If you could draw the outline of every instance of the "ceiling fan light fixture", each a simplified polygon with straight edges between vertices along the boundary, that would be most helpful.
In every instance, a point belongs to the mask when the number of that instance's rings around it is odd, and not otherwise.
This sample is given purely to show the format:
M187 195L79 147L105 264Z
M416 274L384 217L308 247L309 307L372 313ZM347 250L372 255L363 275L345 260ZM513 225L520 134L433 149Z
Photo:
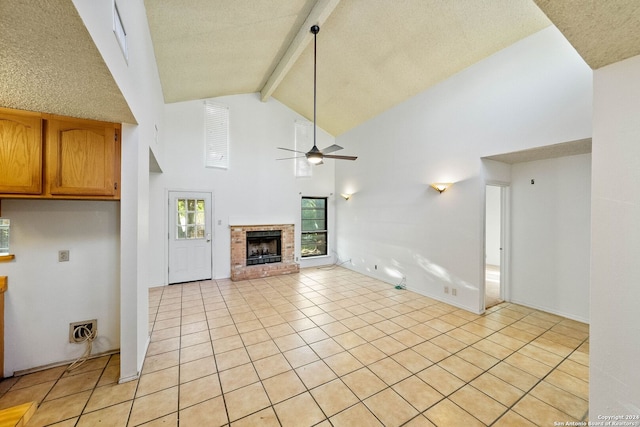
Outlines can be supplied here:
M307 159L309 163L316 164L322 163L323 157L322 153L318 152L311 152L307 154L306 155Z

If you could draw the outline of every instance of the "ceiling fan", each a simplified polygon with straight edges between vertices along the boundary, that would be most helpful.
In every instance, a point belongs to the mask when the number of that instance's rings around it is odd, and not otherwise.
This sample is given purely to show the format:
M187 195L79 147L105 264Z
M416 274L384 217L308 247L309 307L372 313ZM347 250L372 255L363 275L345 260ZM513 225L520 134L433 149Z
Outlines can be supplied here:
M314 105L313 130L313 148L307 152L299 151L286 148L278 147L278 149L304 154L308 161L313 164L322 164L324 158L347 160L356 160L357 156L349 156L333 155L327 154L343 149L341 146L334 144L321 150L317 148L316 143L316 72L316 61L317 39L317 35L321 28L317 25L313 25L310 29L310 31L314 36ZM302 156L279 159L276 160L284 160L289 159L302 158Z

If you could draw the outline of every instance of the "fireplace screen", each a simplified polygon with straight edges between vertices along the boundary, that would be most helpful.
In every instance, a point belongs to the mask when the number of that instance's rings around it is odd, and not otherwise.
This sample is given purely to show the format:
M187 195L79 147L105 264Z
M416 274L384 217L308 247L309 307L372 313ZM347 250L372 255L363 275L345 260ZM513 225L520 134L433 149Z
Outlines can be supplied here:
M276 230L274 231L248 231L246 234L246 238L247 258L246 265L253 265L280 262L282 261L281 250L281 230Z

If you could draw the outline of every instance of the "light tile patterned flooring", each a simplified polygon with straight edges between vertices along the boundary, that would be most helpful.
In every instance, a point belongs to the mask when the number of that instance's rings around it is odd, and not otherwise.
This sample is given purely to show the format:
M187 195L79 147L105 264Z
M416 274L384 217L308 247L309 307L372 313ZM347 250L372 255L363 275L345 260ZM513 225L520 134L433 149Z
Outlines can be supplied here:
M302 270L300 274L239 282L217 280L150 289L151 341L140 379L117 385L119 355L94 358L69 375L63 366L0 382L0 409L34 399L41 403L29 426L178 426L219 426L352 426L553 425L553 421L588 420L588 325L514 304L502 303L480 316L341 268Z

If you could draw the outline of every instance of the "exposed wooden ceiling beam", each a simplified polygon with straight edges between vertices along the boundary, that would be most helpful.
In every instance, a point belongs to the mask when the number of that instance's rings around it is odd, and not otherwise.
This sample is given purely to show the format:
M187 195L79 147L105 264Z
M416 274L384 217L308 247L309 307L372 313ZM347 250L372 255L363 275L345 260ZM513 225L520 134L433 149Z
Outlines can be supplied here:
M261 91L261 99L263 102L268 100L307 46L313 37L310 31L311 25L318 25L321 27L336 7L341 0L318 0L281 59L277 65Z

